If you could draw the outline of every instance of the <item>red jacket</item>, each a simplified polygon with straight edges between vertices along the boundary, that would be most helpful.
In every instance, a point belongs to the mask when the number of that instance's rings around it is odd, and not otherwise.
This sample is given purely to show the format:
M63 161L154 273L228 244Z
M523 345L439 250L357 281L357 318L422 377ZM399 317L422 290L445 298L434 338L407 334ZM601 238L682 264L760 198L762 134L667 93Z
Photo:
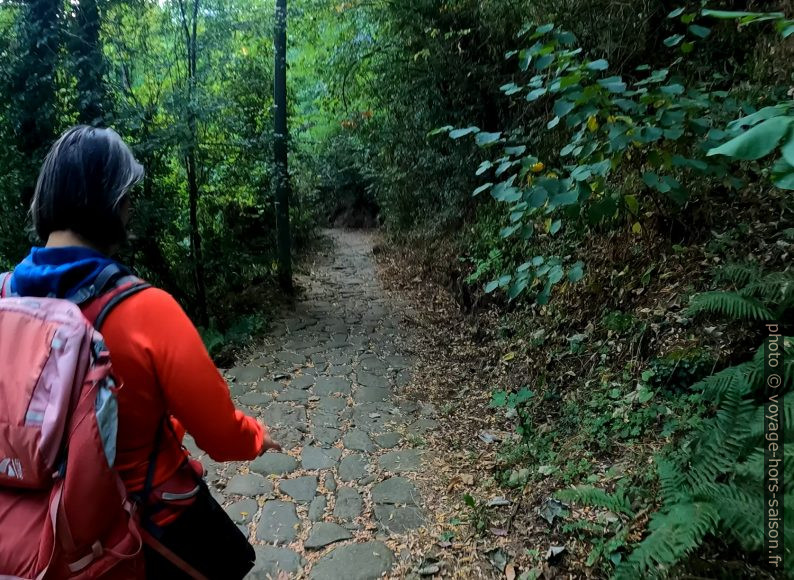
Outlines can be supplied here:
M198 446L217 462L255 459L263 447L264 427L256 420L235 409L227 384L212 362L196 329L177 302L166 292L152 288L143 291L123 301L109 316L101 331L111 354L115 373L124 384L119 392L119 425L116 466L129 492L140 491L144 485L150 455L159 423L166 412L172 416L177 438L168 429L164 431L156 464L154 486L162 483L172 475L184 460L185 452L180 446L185 430L193 436Z

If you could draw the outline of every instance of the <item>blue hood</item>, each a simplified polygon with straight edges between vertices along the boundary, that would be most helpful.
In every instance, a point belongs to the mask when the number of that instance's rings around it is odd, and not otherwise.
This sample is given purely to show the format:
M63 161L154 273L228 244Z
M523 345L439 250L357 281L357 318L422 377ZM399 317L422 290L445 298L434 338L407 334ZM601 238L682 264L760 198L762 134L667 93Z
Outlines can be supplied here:
M26 258L15 268L10 283L10 292L23 296L68 298L78 290L91 284L103 269L115 261L97 251L82 247L34 248Z

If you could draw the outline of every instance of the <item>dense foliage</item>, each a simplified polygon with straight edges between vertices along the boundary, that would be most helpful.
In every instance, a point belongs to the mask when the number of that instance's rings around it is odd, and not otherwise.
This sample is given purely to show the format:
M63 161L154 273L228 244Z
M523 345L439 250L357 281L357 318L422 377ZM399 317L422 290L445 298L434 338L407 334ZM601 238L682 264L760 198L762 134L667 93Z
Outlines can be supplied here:
M512 488L545 482L602 484L561 494L566 500L601 507L611 519L603 527L573 520L561 530L591 544L587 566L624 577L668 573L698 550L720 538L726 551L738 545L752 562L760 550L761 496L750 491L760 484L758 351L761 320L792 321L790 247L794 169L790 58L794 33L790 3L668 2L573 0L566 2L399 1L344 2L320 15L330 30L315 45L329 93L315 99L315 117L326 120L320 145L311 149L327 169L321 176L329 192L361 188L380 205L380 218L397 243L426 241L432 275L452 289L464 310L495 304L521 345L501 362L536 354L546 365L494 392L491 406L514 424L518 440L506 446L500 483ZM690 283L669 291L671 263L697 259L704 260ZM597 466L625 461L659 468L636 467L620 476L597 472ZM574 379L566 361L579 358L592 371ZM709 282L709 264L736 263ZM471 520L482 523L481 506L469 495L464 503L479 514ZM643 514L657 510L644 530ZM712 332L735 340L703 338Z
M91 0L72 2L38 1L0 3L0 26L2 30L0 73L3 94L0 126L6 145L0 157L0 194L4 209L0 227L0 264L6 269L22 257L32 239L22 227L37 170L46 150L61 131L76 123L112 126L130 143L146 170L146 179L136 195L131 241L121 256L143 275L175 294L216 340L233 325L258 328L267 302L250 289L268 287L274 275L275 233L272 186L272 48L273 10L269 1L216 2L212 0L177 0L170 2ZM302 201L307 190L298 182L293 220L297 243L307 240L313 218L313 206Z
M698 558L713 563L738 553L749 576L760 569L760 430L764 392L759 368L764 319L791 325L794 162L794 5L790 2L603 0L290 0L290 111L293 238L301 245L318 224L383 226L394 243L426 250L429 273L449 288L467 314L491 310L513 350L494 355L500 365L534 362L508 384L481 386L493 391L489 412L503 416L516 435L504 444L492 482L509 490L545 489L574 506L550 532L587 546L580 574L626 577L684 574ZM276 246L272 156L273 4L265 0L0 0L0 132L6 145L0 152L0 267L9 269L35 240L22 226L41 158L60 131L78 122L115 127L131 144L147 171L136 197L132 239L121 256L147 278L171 291L199 322L213 353L262 329L274 278ZM477 533L485 533L486 505L467 494ZM529 550L523 579L539 577L544 562ZM791 461L787 462L786 514L793 506ZM599 509L596 522L575 515L582 504ZM786 364L784 391L792 389L792 364ZM785 419L794 420L793 406L786 400ZM789 513L787 549L794 536Z

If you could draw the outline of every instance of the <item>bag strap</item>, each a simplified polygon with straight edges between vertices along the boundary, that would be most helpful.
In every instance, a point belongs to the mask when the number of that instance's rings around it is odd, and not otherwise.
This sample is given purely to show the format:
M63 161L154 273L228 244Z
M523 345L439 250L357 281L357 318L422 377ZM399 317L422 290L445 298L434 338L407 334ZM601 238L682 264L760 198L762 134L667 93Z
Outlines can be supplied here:
M180 570L190 577L196 580L208 580L208 578L163 544L150 533L146 530L142 528L141 533L144 543L154 550Z
M101 331L102 326L111 312L126 299L152 286L139 278L129 275L123 275L115 280L109 278L107 282L103 282L104 285L115 283L110 290L103 290L94 298L82 307L84 315L97 331ZM102 288L96 284L91 287Z
M156 431L152 450L149 454L147 471L142 494L142 522L144 526L149 524L150 511L148 507L148 500L153 487L156 464L161 445L166 423L169 422L168 415L164 414L159 423Z
M9 284L11 278L12 272L5 272L0 275L0 298L5 298L8 294L10 290Z

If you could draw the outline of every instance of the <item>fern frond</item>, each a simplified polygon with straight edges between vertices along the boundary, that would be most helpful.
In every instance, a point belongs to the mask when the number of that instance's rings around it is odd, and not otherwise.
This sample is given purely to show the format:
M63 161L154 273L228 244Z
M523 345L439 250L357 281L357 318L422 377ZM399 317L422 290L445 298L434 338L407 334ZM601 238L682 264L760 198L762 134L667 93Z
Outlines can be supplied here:
M667 505L676 503L687 496L687 494L691 491L687 485L686 476L677 465L661 457L657 457L656 460L660 486L663 502Z
M735 470L734 483L738 486L745 489L764 490L765 475L764 470L765 465L764 451L764 447L758 447L749 455L745 461L738 463ZM783 472L784 494L790 494L794 488L794 448L790 445L786 445L784 452L784 461L778 467L782 467Z
M736 390L744 394L750 392L750 385L749 372L753 369L754 362L747 362L735 366L726 368L716 373L705 378L692 386L692 390L701 390L704 398L717 404L721 403L726 393L730 390ZM751 384L755 385L755 379Z
M710 487L708 493L708 502L713 505L719 515L719 529L726 535L732 538L746 550L751 551L761 549L764 544L764 532L763 525L765 509L764 495L756 490L743 489L731 483L732 484L720 484Z
M794 271L787 270L782 272L774 272L754 281L748 283L745 287L740 290L741 295L747 297L752 297L762 300L766 303L779 304L790 303L794 294Z
M669 568L698 546L706 534L715 531L719 518L716 508L709 503L703 502L674 504L667 511L654 514L649 525L650 533L615 570L615 579L633 580L640 577L645 578Z
M687 313L692 316L703 313L719 314L737 320L773 320L773 313L757 299L743 296L737 292L711 291L692 296Z
M747 285L753 280L761 277L761 270L754 264L740 264L735 263L728 264L718 270L715 275L715 282L722 283L728 282L733 284L737 287L742 287Z
M746 450L749 427L748 423L755 411L753 402L746 399L736 390L729 390L715 418L705 424L701 431L701 435L695 447L686 477L693 490L713 482L721 475L731 470L737 460Z
M790 427L784 431L784 443L794 443L794 397L784 397L781 416L785 426ZM748 433L748 437L755 441L761 440L765 434L765 405L759 405L755 410L750 422Z
M602 508L621 513L630 516L634 515L629 502L622 490L618 489L615 493L610 494L601 489L591 486L578 486L571 488L558 491L555 495L559 500L595 507Z

